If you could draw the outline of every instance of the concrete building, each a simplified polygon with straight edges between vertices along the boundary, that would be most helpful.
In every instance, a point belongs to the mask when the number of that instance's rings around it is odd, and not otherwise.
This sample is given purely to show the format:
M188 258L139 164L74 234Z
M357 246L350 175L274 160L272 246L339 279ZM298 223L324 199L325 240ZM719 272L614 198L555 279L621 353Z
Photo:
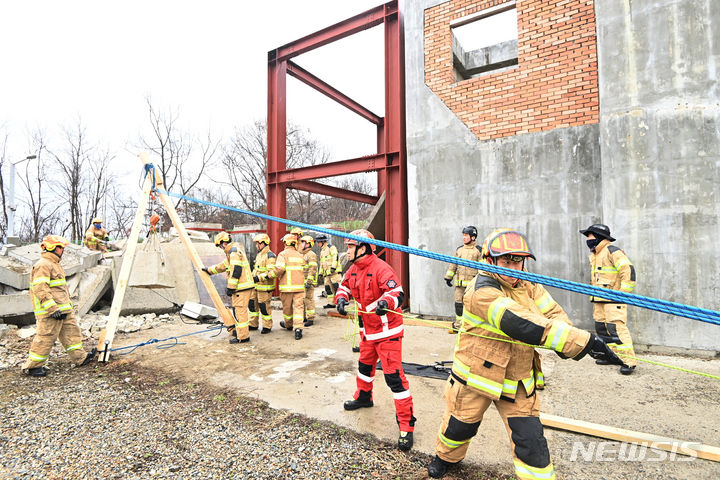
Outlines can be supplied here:
M717 63L720 53L720 3L712 0L533 0L503 2L496 0L415 0L404 5L410 246L450 254L461 242L461 228L470 224L479 227L479 242L495 227L512 227L526 233L539 261L532 263L530 271L589 284L588 250L578 230L596 222L606 223L637 268L637 294L720 310L720 220L720 150ZM718 350L720 327L631 306L630 327L636 343ZM414 312L452 316L452 293L442 280L446 265L415 256L410 259L410 277L427 279L411 283L411 308ZM502 12L517 15L517 38L474 49L461 44L455 33L462 26L489 21ZM585 295L550 289L580 327L592 329L592 309Z

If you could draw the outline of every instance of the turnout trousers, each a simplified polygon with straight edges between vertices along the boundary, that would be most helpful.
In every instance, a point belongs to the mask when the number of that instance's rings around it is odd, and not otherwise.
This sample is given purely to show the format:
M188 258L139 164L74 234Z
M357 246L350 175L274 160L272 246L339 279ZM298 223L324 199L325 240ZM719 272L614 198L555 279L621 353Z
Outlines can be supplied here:
M615 303L603 303L595 302L593 305L593 315L595 322L596 333L615 351L623 362L630 367L636 366L637 362L635 356L631 334L627 326L627 305Z
M271 310L272 291L261 291L254 289L252 292L249 303L249 308L250 314L249 325L253 327L258 327L261 321L263 328L272 329L273 324Z
M233 315L235 320L235 330L238 340L242 340L249 337L249 318L248 307L251 296L254 289L248 289L241 291L236 291L232 296Z
M314 295L315 287L310 286L305 289L304 304L305 319L314 321L316 312L315 311L315 302Z
M66 318L61 320L47 316L42 318L36 317L36 324L37 330L30 348L28 360L24 364L23 369L37 368L43 366L49 358L50 352L56 341L58 339L73 362L79 363L86 359L87 353L83 348L82 343L82 335L75 316L74 311L70 310L67 314Z
M535 393L528 398L523 385L520 381L514 402L502 397L497 400L492 400L473 387L469 387L451 376L445 388L444 398L446 405L443 419L436 442L436 454L446 462L457 463L465 457L471 441L477 432L485 412L493 402L503 420L510 439L516 477L523 480L556 479L554 469L550 456L542 425L539 419L539 399Z
M281 292L280 297L283 308L283 316L286 328L287 329L303 329L304 315L304 304L305 290L298 292Z
M408 384L402 365L402 337L395 337L378 341L367 341L361 332L360 353L357 377L357 390L354 395L355 400L362 394L366 399L368 395L372 399L373 382L378 359L381 363L386 383L392 391L396 413L396 418L400 431L413 432L416 419L413 415L413 403Z

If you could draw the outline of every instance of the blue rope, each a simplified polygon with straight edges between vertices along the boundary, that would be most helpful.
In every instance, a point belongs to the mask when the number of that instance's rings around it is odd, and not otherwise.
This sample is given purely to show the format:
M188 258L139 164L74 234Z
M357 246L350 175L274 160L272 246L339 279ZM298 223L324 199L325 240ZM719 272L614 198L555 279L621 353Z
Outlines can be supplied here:
M178 345L184 345L184 342L178 342L178 338L208 332L225 328L224 325L200 331L176 336L172 336L161 340L153 338L142 343L116 348L112 348L108 351L117 351L127 349L131 349L130 351L119 354L121 355L126 355L131 353L142 346L173 340L175 342L155 346L158 349L165 349L174 347Z
M528 272L509 269L485 263L477 262L456 257L423 250L379 240L356 236L346 233L250 211L220 204L170 192L165 190L156 189L161 193L177 198L223 209L237 212L313 231L372 244L377 246L431 259L512 277L583 294L600 297L614 301L717 325L720 325L720 312L702 308L630 293L596 287L589 285Z

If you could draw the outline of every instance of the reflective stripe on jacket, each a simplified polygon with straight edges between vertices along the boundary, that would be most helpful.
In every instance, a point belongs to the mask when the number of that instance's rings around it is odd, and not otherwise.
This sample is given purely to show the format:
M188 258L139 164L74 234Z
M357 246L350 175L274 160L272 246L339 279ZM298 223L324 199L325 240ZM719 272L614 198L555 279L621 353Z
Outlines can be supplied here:
M316 287L318 280L318 257L312 250L308 250L304 255L304 261L305 263L303 268L304 272L305 282L306 284L310 284Z
M231 243L225 249L226 259L222 262L207 269L212 274L226 272L227 280L227 288L232 290L241 291L249 289L254 287L248 260L244 253L242 247L235 243ZM236 273L238 269L239 266L239 273Z
M341 273L342 271L341 267L338 261L338 252L336 247L331 245L326 244L321 248L320 259L320 274L324 276L328 276L334 273Z
M107 235L107 231L103 228L97 230L92 224L86 232L84 238L84 242L87 247L93 250L95 246L96 248L99 240L104 240Z
M301 292L305 291L303 270L304 260L302 255L293 246L287 246L277 257L274 268L268 272L268 278L278 278L278 287L281 292Z
M534 368L536 353L533 346L542 345L566 356L578 359L584 356L590 336L588 332L573 327L564 311L541 285L522 281L513 286L503 280L498 275L481 272L468 284L464 298L463 322L456 343L453 359L453 377L478 390L483 395L496 400L501 396L513 399L517 392L518 384L522 382L528 395L533 393L535 384L541 373ZM503 339L526 344L509 343Z
M456 286L466 287L471 279L478 273L477 269L464 266L460 266L456 264L450 264L444 278L447 279L454 279ZM478 262L482 261L480 249L473 240L469 244L458 247L454 255L454 256L459 258Z
M589 258L591 269L591 283L593 286L632 293L635 287L635 279L636 281L635 269L623 250L610 244L611 241L604 239L595 247L595 251L590 253ZM591 296L590 299L593 302L613 302L599 297Z
M73 308L68 289L64 270L60 263L60 259L54 252L43 252L40 259L34 266L31 273L30 284L30 288L31 298L35 315L40 318L44 318L49 316L56 311L66 312L70 312Z
M253 273L253 276L257 276L260 278L260 282L255 284L256 291L273 291L275 287L275 283L274 278L268 278L268 272L273 269L276 262L276 254L270 250L269 246L265 246L257 255L255 261Z
M381 316L376 315L374 310L368 310L368 306L376 303L381 300L387 301L388 309L401 314L401 296L405 294L397 276L394 271L389 265L374 254L370 254L361 258L353 263L348 269L335 295L335 302L342 298L348 301L352 298L358 303L359 310L369 312L360 314L362 319L362 325L361 329L367 341L377 341L403 335L403 315L389 312Z

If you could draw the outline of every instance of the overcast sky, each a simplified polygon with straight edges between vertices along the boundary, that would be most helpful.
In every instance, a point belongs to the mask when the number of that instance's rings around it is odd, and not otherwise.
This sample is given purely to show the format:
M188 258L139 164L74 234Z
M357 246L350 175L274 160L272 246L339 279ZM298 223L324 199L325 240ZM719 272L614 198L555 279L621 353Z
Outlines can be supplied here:
M148 122L145 99L149 95L156 106L178 108L183 126L200 134L210 127L216 136L229 136L234 127L265 119L267 104L267 51L383 3L376 0L278 0L254 1L206 0L202 1L154 0L112 2L97 0L0 1L0 43L3 47L0 81L0 123L10 134L8 153L11 160L26 156L25 131L38 127L53 132L61 125L72 126L80 116L91 138L118 150L135 141ZM384 115L382 27L377 27L296 58L297 63L380 115ZM375 128L294 79L288 78L288 113L290 120L307 127L334 154L335 160L374 153ZM132 155L125 153L126 160L132 162Z

